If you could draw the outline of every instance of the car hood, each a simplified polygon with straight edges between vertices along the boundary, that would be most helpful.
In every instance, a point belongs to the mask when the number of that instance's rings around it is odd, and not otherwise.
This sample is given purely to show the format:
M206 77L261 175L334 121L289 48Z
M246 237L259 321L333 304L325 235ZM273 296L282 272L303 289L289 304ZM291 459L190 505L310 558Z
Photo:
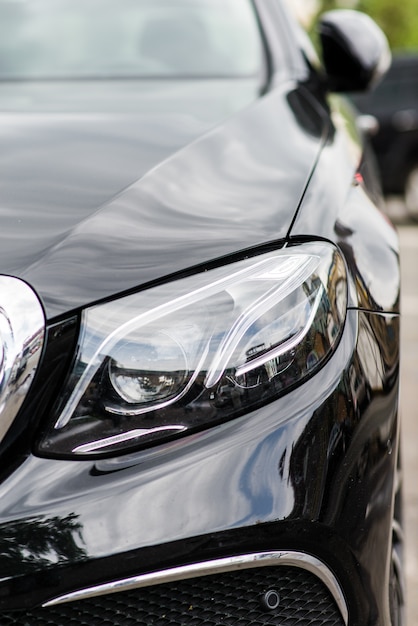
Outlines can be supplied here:
M0 273L16 275L29 282L39 294L50 318L183 270L267 242L285 237L326 135L325 122L310 103L308 95L292 86L280 87L257 99L254 81L122 82L111 83L50 85L26 84L1 86L0 136L2 159L0 179Z

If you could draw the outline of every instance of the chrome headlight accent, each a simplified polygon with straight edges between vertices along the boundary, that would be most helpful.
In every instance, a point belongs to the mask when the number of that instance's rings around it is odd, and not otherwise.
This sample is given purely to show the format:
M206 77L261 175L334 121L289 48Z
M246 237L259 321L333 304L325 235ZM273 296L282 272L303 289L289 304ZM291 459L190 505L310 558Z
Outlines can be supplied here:
M40 445L40 452L66 456L110 454L158 442L177 435L195 431L239 416L272 401L316 372L336 347L343 328L347 303L347 282L344 262L336 247L325 243L307 243L299 246L288 247L182 279L88 309L83 313L77 358L56 418Z
M37 296L27 284L16 278L5 276L0 276L0 441L3 439L20 408L26 396L39 362L44 341L45 321L43 309Z

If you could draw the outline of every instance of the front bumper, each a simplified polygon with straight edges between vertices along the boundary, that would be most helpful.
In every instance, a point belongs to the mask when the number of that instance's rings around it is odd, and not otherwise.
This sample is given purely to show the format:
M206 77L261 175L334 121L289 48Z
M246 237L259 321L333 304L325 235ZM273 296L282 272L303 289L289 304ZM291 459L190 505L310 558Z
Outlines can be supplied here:
M196 580L204 580L210 606L213 586L199 576L199 564L233 558L232 571L213 574L234 577L238 571L263 573L267 590L273 585L266 572L277 580L284 567L294 594L301 595L318 580L339 621L322 624L388 624L388 582L392 529L392 513L398 439L398 401L399 317L349 310L343 337L334 355L319 373L288 395L252 414L173 443L117 459L97 461L60 461L27 456L0 486L2 510L0 521L0 624L42 623L43 615L54 624L69 623L69 613L62 622L49 619L51 608L39 609L31 619L29 610L81 590L96 598L100 592L129 589L123 582L156 573L157 596L163 595L159 573L197 563ZM304 555L317 565L309 571L299 563L273 562L270 567L241 568L237 557L267 553ZM163 609L152 622L150 614L133 623L168 624ZM79 603L63 605L77 614L77 624L82 624ZM229 623L219 610L212 623ZM224 604L224 615L239 615ZM138 603L144 597L134 588ZM95 610L100 612L101 600L97 598ZM319 575L322 567L326 573L325 579ZM174 595L184 593L175 586ZM245 579L239 589L247 589Z

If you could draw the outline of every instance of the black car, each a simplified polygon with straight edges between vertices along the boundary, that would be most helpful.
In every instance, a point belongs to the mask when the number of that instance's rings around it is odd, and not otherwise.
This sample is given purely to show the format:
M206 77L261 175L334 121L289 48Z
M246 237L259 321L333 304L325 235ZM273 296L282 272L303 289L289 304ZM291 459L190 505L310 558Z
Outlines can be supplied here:
M388 195L392 194L404 196L406 207L411 218L418 220L418 54L399 54L394 57L391 67L385 77L376 88L367 93L353 95L353 100L360 111L367 116L373 116L378 124L370 137L377 159L382 181L383 191Z
M351 11L330 12L320 22L325 71L321 67L301 31L280 0L0 0L0 270L0 435L0 625L162 625L400 626L403 620L401 497L398 407L399 369L399 268L397 234L378 208L373 166L363 155L362 140L345 99L336 92L367 88L384 73L390 57L384 36L369 18Z

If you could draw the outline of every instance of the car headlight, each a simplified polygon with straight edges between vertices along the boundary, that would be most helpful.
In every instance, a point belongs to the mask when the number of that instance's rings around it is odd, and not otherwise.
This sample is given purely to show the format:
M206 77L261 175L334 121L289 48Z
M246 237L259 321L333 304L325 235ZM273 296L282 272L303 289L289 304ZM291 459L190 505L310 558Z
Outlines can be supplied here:
M77 356L53 426L49 428L40 444L40 452L61 456L110 455L150 445L240 416L276 399L316 372L335 348L341 333L347 305L347 284L344 260L336 248L327 243L308 243L285 248L175 281L87 309L83 311Z

